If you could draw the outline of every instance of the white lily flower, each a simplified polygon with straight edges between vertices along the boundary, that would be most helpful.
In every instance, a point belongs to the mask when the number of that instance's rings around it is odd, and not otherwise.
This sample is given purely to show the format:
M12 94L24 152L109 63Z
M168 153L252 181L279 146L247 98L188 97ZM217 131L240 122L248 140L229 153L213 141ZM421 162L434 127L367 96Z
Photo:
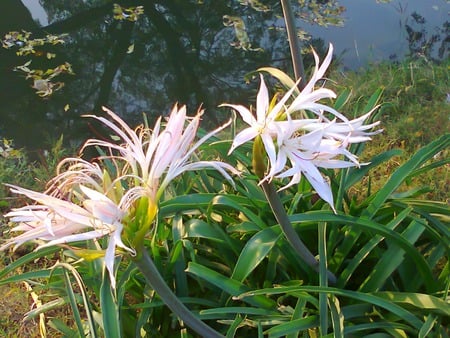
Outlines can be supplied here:
M311 131L322 129L324 132L324 137L328 137L334 139L344 141L347 143L359 143L371 140L371 136L381 133L384 130L380 129L373 131L368 131L379 125L380 121L365 125L363 124L378 107L376 107L369 112L355 119L344 122L336 122L336 120L329 122L322 122L318 121L314 123L307 124L302 127L304 130Z
M161 118L158 119L153 130L146 128L131 129L126 123L110 110L103 108L116 123L111 122L103 117L90 116L100 121L113 130L124 143L120 144L94 139L88 140L84 147L91 146L100 146L106 148L110 151L119 151L120 156L115 157L125 162L132 169L130 175L141 183L130 196L137 198L144 195L156 202L170 182L176 177L185 171L211 168L219 171L229 182L234 183L227 171L238 175L237 170L229 164L218 161L207 161L189 162L192 155L205 141L228 126L229 122L209 133L194 144L192 144L197 133L201 115L204 111L199 111L197 115L191 119L185 129L184 126L187 120L185 105L179 109L175 104L164 129L161 128Z
M323 77L331 62L333 53L333 45L330 43L328 52L323 62L319 68L319 58L313 49L313 53L315 62L315 67L310 80L300 93L288 107L286 111L287 115L292 115L295 111L307 110L311 111L323 119L325 119L322 112L326 111L329 112L343 121L347 122L348 120L346 117L334 109L324 104L317 103L318 100L329 98L335 98L336 94L331 90L323 87L315 89L316 83Z
M289 128L279 133L277 141L278 149L276 161L271 164L269 174L263 179L271 181L274 177L281 178L292 177L291 181L280 190L283 190L295 184L299 183L302 175L303 174L322 199L329 203L334 210L333 198L331 188L327 180L326 181L318 169L319 163L315 161L320 155L317 150L321 148L322 138L322 133L320 130L308 133L298 137L293 137L296 131L293 126L285 125ZM291 168L284 170L288 161L290 162Z
M348 142L344 140L330 138L327 131L329 126L333 127L333 123L325 123L319 122L313 123L309 122L304 126L305 130L298 129L288 116L288 121L284 124L279 124L280 130L277 134L277 157L275 162L270 163L270 171L264 179L271 181L274 177L281 178L292 177L291 181L285 186L281 190L285 189L299 182L303 173L313 187L322 199L326 201L334 209L333 197L329 182L323 177L318 168L326 168L330 169L345 168L361 165L356 156L347 150ZM342 156L346 157L349 161L338 159ZM306 132L302 136L297 136L298 132ZM290 162L291 167L286 169L287 162Z
M44 194L11 185L12 192L24 195L40 204L15 209L5 215L18 225L11 230L24 232L8 240L0 249L4 250L12 245L18 246L28 241L37 240L46 241L37 248L86 240L91 240L107 237L108 243L105 253L104 261L110 277L112 287L115 288L114 260L117 246L134 255L135 250L126 246L120 238L125 225L122 220L132 218L128 213L135 209L135 201L143 197L151 199L152 205L156 205L163 192L173 179L185 171L209 168L218 170L227 180L232 181L229 172L238 174L237 170L230 165L219 161L191 161L192 154L208 139L228 125L226 124L209 133L193 144L199 126L201 111L193 118L189 120L186 116L186 107L179 109L176 105L170 115L164 129L159 117L153 130L142 127L133 130L125 122L112 112L105 109L114 122L108 120L102 117L92 116L103 123L115 132L116 136L122 140L122 144L93 139L87 141L84 146L102 146L108 155L100 158L104 163L91 163L79 158L64 159L58 166L58 175L49 182L49 188ZM149 225L154 219L148 219Z
M238 112L249 127L238 133L233 141L230 152L243 143L251 140L260 135L264 144L269 163L268 171L262 181L290 177L291 181L280 190L285 189L300 182L302 175L309 181L320 197L328 203L335 211L330 183L323 176L318 168L344 168L361 165L357 157L347 149L350 144L368 141L372 135L379 134L381 130L369 131L380 123L364 124L374 110L356 119L350 120L333 108L317 102L322 99L332 99L337 96L332 90L321 87L317 88L317 83L324 75L331 62L333 51L333 47L330 43L329 52L319 67L319 57L314 51L315 67L310 80L300 93L295 97L291 103L286 103L296 88L291 88L272 110L269 106L268 91L261 75L261 87L258 93L255 119L248 108L238 105L228 105ZM294 118L295 112L308 110L318 116L314 119ZM326 111L335 117L331 120L325 116ZM280 120L281 111L285 120Z
M276 153L275 145L273 139L278 129L275 124L279 123L276 120L279 115L285 108L285 104L296 88L295 87L291 88L275 106L270 109L269 93L263 77L264 76L260 75L261 84L257 95L256 112L256 119L249 109L241 105L222 104L220 107L225 106L231 107L239 113L244 121L250 126L238 133L235 137L229 152L230 153L239 146L246 142L251 140L260 135L267 154L270 161L275 161Z
M115 247L118 246L134 254L134 250L124 245L120 238L123 227L121 220L125 213L114 203L102 194L86 187L80 186L81 191L88 197L84 201L84 208L73 203L62 199L15 186L11 186L13 192L24 195L41 204L14 209L4 216L9 217L12 222L19 223L12 231L24 231L23 233L7 241L0 249L4 250L12 245L19 246L27 241L38 240L45 240L46 244L40 244L36 250L46 247L61 244L101 238L109 235L109 241L105 256L105 264L109 272L112 286L115 287L114 266L114 259Z

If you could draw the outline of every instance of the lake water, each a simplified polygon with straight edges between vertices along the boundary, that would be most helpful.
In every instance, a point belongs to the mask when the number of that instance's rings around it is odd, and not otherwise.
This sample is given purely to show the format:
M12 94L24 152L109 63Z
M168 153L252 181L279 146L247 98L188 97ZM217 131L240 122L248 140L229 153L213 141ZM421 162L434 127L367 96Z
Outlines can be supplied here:
M33 33L32 38L41 38L48 34L67 34L64 45L36 47L36 53L23 56L16 55L19 45L9 49L0 48L0 136L14 139L17 146L33 149L42 147L63 134L68 143L77 144L87 136L97 131L98 126L79 116L92 112L100 114L102 105L108 106L132 124L140 123L143 111L151 117L168 113L175 102L186 103L192 115L200 104L206 109L205 123L215 124L227 118L228 111L216 108L220 103L227 102L246 104L254 99L257 81L248 84L244 78L246 74L262 66L275 66L291 72L289 51L284 31L267 27L283 24L282 20L276 19L272 13L257 12L238 3L234 5L224 1L204 1L202 5L195 6L191 4L168 0L162 5L149 6L143 1L144 13L135 23L125 20L119 22L112 17L112 5L104 1L60 0L2 0L1 38L9 31L24 29ZM345 26L324 28L298 21L298 26L310 32L316 40L316 47L322 55L329 42L334 44L337 57L344 68L357 69L370 63L385 60L398 60L408 54L435 59L448 57L448 17L450 6L447 0L395 0L389 3L378 3L374 0L340 0L344 7ZM54 84L49 93L45 83L33 81L23 69L54 69L66 62L71 64L74 75L64 74L53 79ZM236 40L233 27L224 27L223 15L235 15L245 22L253 50L237 49L229 44ZM37 95L37 87L44 91L44 98ZM278 2L274 2L274 11L278 11ZM16 69L30 61L26 68ZM99 5L89 7L86 3Z
M378 3L374 0L341 0L340 3L347 9L344 15L345 19L345 27L326 28L314 26L307 26L314 37L322 38L327 41L332 41L336 47L337 54L343 53L343 61L346 67L354 69L366 66L368 62L376 62L384 60L401 59L410 52L410 45L408 41L407 25L417 32L424 32L423 41L430 39L432 34L438 34L442 40L434 45L432 55L438 59L438 50L446 38L446 54L442 57L448 57L448 50L450 42L448 34L450 34L449 21L450 2L445 0L398 0L387 3ZM423 17L423 23L418 23L412 16L413 12ZM416 19L420 21L421 17Z

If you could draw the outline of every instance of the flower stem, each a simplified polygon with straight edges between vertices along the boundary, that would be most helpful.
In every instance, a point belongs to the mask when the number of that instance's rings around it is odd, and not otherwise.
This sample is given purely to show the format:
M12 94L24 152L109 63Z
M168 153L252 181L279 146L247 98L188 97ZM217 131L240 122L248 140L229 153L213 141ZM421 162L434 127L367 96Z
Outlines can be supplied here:
M319 273L319 263L314 256L301 240L292 225L284 208L277 192L272 182L263 181L261 184L266 197L277 220L280 225L282 230L288 241L293 248L306 264ZM332 284L336 284L336 277L332 272L328 271L327 272L328 281ZM322 258L326 260L326 257Z
M134 262L145 277L150 286L155 290L163 301L169 308L175 314L189 327L203 337L219 338L223 338L225 337L200 320L181 302L168 286L160 274L157 268L144 247L143 247L138 251L142 255L138 255Z
M289 0L281 0L282 9L287 31L288 39L291 53L292 61L295 77L297 80L300 79L298 86L301 91L306 85L306 80L304 66L299 43L296 30L295 23L295 18L293 13L291 4Z

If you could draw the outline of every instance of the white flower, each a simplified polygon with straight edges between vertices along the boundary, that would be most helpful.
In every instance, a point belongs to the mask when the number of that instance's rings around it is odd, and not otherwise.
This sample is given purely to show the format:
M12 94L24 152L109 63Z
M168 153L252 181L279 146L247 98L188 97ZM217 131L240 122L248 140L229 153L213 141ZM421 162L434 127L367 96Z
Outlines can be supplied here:
M135 255L135 250L126 246L121 239L122 232L125 226L124 219L134 218L129 213L134 211L135 202L142 197L151 199L150 203L156 206L163 192L173 179L185 171L208 168L217 169L226 179L233 181L227 171L238 174L236 169L230 165L219 161L191 161L192 154L210 137L227 126L225 125L209 133L193 144L198 128L201 112L191 119L186 118L186 107L179 109L176 105L170 115L164 129L159 117L153 130L142 127L133 130L125 122L112 112L105 109L114 122L101 117L93 116L114 131L116 137L122 140L122 144L93 139L87 141L84 146L99 146L107 149L106 155L100 158L103 162L91 163L79 158L71 158L63 160L58 167L59 174L48 183L50 187L44 194L11 185L12 192L24 195L40 204L15 209L5 215L18 225L11 230L24 232L8 240L0 249L4 250L12 245L18 246L31 240L44 240L36 249L49 246L86 240L91 240L107 237L108 243L104 257L105 265L110 275L111 285L115 288L114 260L117 246ZM154 220L149 218L148 225Z
M333 108L317 101L324 99L332 99L336 97L335 93L329 89L317 86L317 82L322 78L331 62L333 47L330 43L329 52L319 67L319 58L314 51L315 66L311 79L299 94L290 103L286 103L297 87L291 88L272 110L269 105L268 91L261 75L261 87L257 96L256 120L248 109L239 105L227 105L238 111L249 127L237 134L230 149L230 153L238 146L260 135L263 141L269 164L268 171L262 181L266 180L270 181L276 178L291 178L291 180L282 190L298 183L303 174L323 200L330 204L334 211L333 195L329 181L322 174L318 168L344 168L361 165L357 157L348 150L349 144L364 142L370 140L372 135L379 134L383 130L371 131L379 122L363 125L375 109L356 119L350 120ZM312 111L318 118L294 118L302 111ZM326 112L331 114L333 118L327 117Z
M160 117L152 130L145 128L132 129L114 113L104 107L104 109L116 124L102 117L90 116L100 121L113 130L124 143L120 144L94 139L88 140L84 147L91 146L100 146L106 148L112 153L115 149L120 154L114 157L122 161L131 168L131 172L127 174L139 181L136 188L136 198L143 194L156 202L172 180L185 171L211 168L219 171L228 181L233 182L227 171L238 175L237 170L229 164L218 161L203 161L191 162L190 159L194 152L208 139L226 127L230 122L209 133L193 144L198 128L202 111L199 111L195 117L191 118L189 124L184 128L185 123L189 120L186 116L186 106L179 108L175 105L168 119L165 129L161 130L162 126Z
M380 129L373 131L368 131L379 125L380 121L365 125L363 124L378 107L375 107L374 109L356 119L344 122L336 122L336 120L329 122L322 122L318 121L315 123L305 124L302 128L308 131L312 131L320 129L324 130L324 137L326 137L344 141L348 144L365 142L371 140L371 136L381 133L384 130Z
M223 104L219 106L227 106L236 110L241 116L243 120L250 126L238 133L235 137L229 152L230 153L239 146L246 142L251 140L260 135L267 154L270 161L274 161L276 156L276 151L273 138L278 130L276 126L277 122L276 120L280 113L282 113L284 109L284 105L295 89L295 87L288 91L278 103L274 107L270 108L269 94L262 75L260 75L261 83L257 96L256 111L256 119L249 109L241 105Z
M264 180L271 180L275 177L280 178L292 177L291 181L281 189L282 190L300 182L302 173L322 199L326 201L334 209L333 196L329 182L322 175L318 168L344 168L359 165L357 158L346 149L346 143L336 140L324 138L324 129L318 129L296 137L298 131L293 124L287 123L283 125L283 130L278 133L277 145L278 149L277 154L276 161L270 163L270 170ZM351 162L335 158L341 155L346 156ZM285 169L289 160L291 167Z
M13 244L17 247L26 242L34 240L43 240L47 242L39 245L36 249L61 244L101 238L109 235L109 241L105 256L105 264L109 272L112 286L115 287L114 266L114 259L115 247L118 246L134 254L134 250L124 245L120 237L123 227L121 220L124 213L113 202L103 195L91 189L80 186L81 190L87 197L84 201L84 208L68 201L51 196L15 186L10 186L12 192L24 195L40 204L14 209L5 215L18 225L11 231L23 231L23 233L7 241L0 249L4 250Z
M319 58L313 49L313 53L315 62L315 67L310 80L300 93L288 107L286 113L292 115L295 111L307 110L311 111L322 118L325 118L322 113L326 111L331 113L340 119L347 122L348 120L346 117L334 109L324 104L317 103L318 100L329 98L335 98L336 94L331 90L323 87L315 88L317 82L323 77L331 62L333 53L333 45L330 44L328 52L321 66L319 68Z

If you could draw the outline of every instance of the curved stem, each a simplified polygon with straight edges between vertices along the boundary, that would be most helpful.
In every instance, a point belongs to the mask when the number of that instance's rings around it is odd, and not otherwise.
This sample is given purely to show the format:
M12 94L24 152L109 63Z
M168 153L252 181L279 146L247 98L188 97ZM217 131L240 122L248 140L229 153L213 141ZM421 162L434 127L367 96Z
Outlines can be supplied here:
M306 85L306 80L304 66L299 43L296 30L295 23L295 18L293 13L291 4L289 0L281 0L282 9L287 31L288 39L291 53L292 61L295 77L297 80L300 79L299 85L299 89L302 90Z
M261 185L273 212L286 238L290 244L306 264L319 273L319 263L314 256L301 240L291 224L291 223L278 195L273 184L265 181L261 183ZM336 276L331 272L327 270L328 281L332 284L336 284Z
M140 251L137 251L141 254L133 261L145 277L150 286L156 291L162 300L169 308L175 314L189 327L203 337L219 338L223 338L225 337L203 322L199 319L182 303L168 286L162 277L150 256L149 256L145 247L141 247Z

